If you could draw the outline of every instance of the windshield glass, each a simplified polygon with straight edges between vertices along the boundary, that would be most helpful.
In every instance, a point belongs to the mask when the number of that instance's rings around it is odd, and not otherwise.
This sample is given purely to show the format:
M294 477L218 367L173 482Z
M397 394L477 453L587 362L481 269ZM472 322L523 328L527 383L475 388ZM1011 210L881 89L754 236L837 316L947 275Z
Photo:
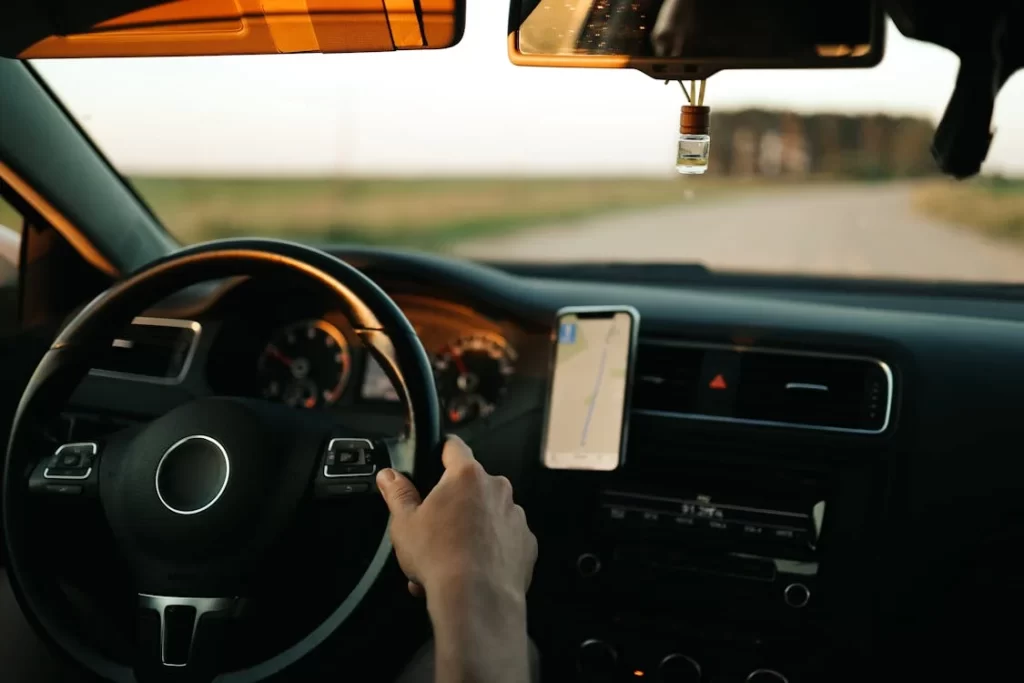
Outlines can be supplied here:
M680 176L674 172L682 91L633 71L523 68L509 64L506 45L507 5L474 3L462 44L450 50L358 55L303 55L35 61L34 65L117 167L131 180L172 234L185 243L227 236L266 235L319 243L369 243L428 249L483 260L701 263L715 270L973 281L1022 281L1024 275L1024 77L1019 74L1002 90L995 117L996 136L981 178L962 184L937 177L928 149L934 128L951 94L959 60L945 49L905 39L890 25L886 58L878 68L863 70L725 72L708 80L705 103L712 106L710 169L705 176Z

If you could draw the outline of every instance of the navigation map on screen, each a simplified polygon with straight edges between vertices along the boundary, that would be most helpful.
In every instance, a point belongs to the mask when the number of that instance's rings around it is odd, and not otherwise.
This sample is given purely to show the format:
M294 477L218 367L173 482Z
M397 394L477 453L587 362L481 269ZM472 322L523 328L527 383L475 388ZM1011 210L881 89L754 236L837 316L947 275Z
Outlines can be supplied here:
M620 462L628 372L631 355L633 317L624 311L600 317L594 317L571 314L559 318L551 393L549 399L544 462L548 468L614 470Z

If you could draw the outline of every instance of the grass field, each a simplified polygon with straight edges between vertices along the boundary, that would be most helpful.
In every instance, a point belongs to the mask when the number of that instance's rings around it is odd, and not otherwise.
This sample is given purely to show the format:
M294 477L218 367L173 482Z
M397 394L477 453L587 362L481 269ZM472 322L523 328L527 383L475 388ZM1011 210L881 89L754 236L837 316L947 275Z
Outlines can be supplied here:
M20 230L21 224L21 220L19 216L12 207L10 207L4 199L0 196L0 225L17 230Z
M511 231L540 223L575 219L606 212L711 198L720 194L761 188L765 183L728 181L705 178L688 182L682 179L460 179L426 180L384 179L372 180L313 178L263 179L137 178L132 181L170 231L184 243L240 235L278 236L306 242L348 242L437 248L457 239Z
M174 178L136 177L132 181L172 234L185 243L242 235L274 236L315 243L340 242L395 245L429 249L440 248L459 239L505 233L541 224L579 219L598 214L691 201L703 201L747 192L811 186L812 180L789 181L743 180L715 178L537 179L498 178L421 180L409 179L296 178ZM940 180L924 181L913 193L914 208L930 217L982 231L992 236L1024 243L1024 180L986 178L965 182ZM21 224L13 210L0 199L0 223L16 229Z
M991 177L964 182L946 181L934 181L917 189L914 196L915 207L926 215L942 221L976 229L995 238L1024 243L1024 179L1010 179Z

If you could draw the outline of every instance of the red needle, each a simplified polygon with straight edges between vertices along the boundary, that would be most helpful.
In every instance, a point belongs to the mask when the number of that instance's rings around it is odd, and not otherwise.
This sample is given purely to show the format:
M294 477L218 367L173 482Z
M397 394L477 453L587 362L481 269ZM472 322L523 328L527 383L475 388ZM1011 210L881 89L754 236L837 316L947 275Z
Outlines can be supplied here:
M449 347L449 350L452 355L453 361L461 374L468 374L468 370L460 353Z
M276 346L268 346L268 352L271 356L275 358L281 362L286 366L290 367L293 363L292 359L283 354Z

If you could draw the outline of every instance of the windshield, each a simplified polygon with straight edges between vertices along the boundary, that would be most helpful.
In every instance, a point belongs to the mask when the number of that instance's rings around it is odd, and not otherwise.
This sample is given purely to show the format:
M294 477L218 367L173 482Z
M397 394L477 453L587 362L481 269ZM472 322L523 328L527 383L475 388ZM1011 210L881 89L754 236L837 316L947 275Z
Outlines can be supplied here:
M981 178L960 184L938 177L928 152L931 135L952 91L959 60L944 49L906 39L889 25L887 55L879 68L863 70L725 72L708 80L705 104L712 106L710 167L705 176L679 176L674 169L683 91L632 71L522 68L509 64L506 42L507 5L474 3L462 43L451 50L361 55L304 55L36 61L34 65L117 167L131 180L172 234L186 243L228 236L264 235L311 242L396 245L491 261L702 263L713 270L969 281L1024 281L1024 75L1013 78L1000 95L995 118L996 136Z

